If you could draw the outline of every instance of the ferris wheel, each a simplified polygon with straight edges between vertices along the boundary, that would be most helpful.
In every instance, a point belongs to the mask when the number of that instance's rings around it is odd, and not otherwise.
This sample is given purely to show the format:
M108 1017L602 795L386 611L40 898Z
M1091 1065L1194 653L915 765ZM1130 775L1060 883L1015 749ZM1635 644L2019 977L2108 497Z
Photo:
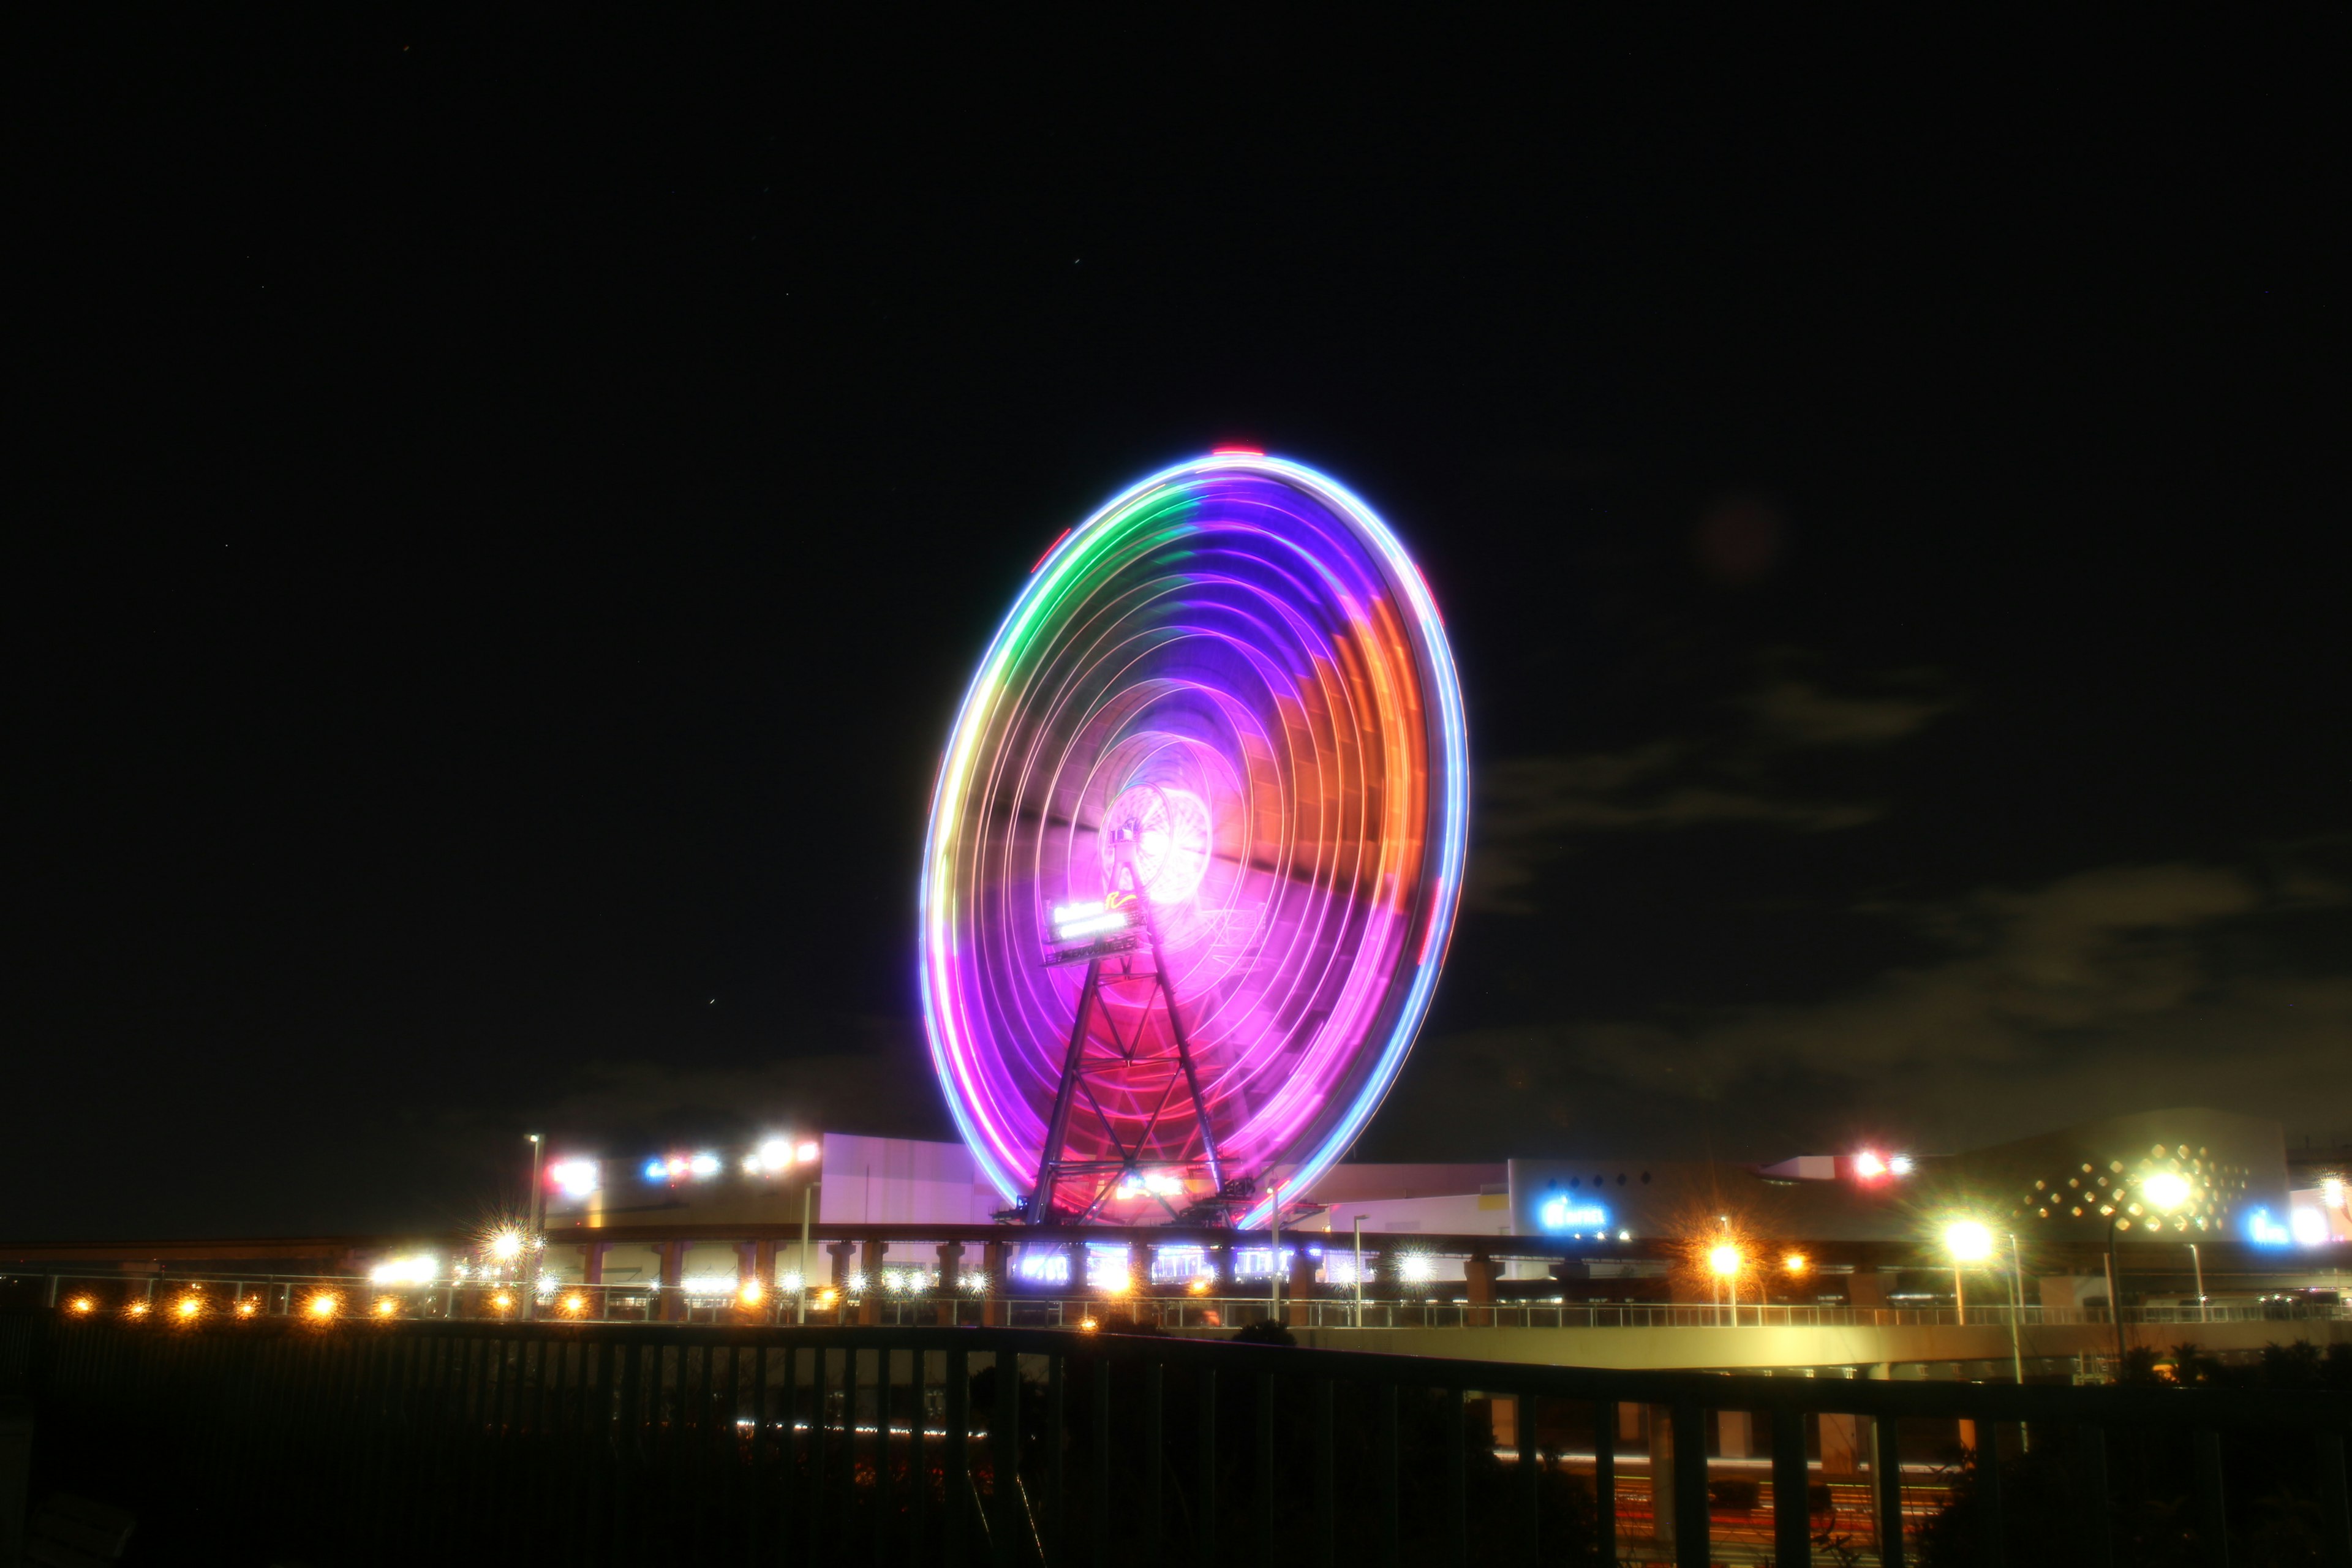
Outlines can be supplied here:
M966 1142L1014 1215L1031 1223L1263 1223L1285 1194L1305 1189L1353 1142L1394 1080L1431 1001L1458 902L1467 834L1467 761L1461 694L1436 607L1416 566L1371 510L1326 475L1255 452L1223 450L1143 479L1062 537L1034 569L967 689L940 768L922 864L920 957L924 1017L935 1067Z

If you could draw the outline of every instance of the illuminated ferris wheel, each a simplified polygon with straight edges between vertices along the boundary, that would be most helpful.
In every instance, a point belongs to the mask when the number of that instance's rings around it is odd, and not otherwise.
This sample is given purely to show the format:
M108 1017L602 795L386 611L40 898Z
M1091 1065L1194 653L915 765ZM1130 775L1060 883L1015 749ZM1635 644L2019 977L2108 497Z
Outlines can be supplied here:
M1146 479L1067 533L1039 563L983 658L959 711L933 801L921 882L921 982L929 1047L950 1105L980 1164L1019 1216L1032 1223L1264 1220L1281 1192L1302 1189L1349 1148L1392 1083L1427 1008L1453 924L1465 852L1467 776L1462 699L1435 606L1417 569L1382 521L1331 479L1255 452L1223 451Z

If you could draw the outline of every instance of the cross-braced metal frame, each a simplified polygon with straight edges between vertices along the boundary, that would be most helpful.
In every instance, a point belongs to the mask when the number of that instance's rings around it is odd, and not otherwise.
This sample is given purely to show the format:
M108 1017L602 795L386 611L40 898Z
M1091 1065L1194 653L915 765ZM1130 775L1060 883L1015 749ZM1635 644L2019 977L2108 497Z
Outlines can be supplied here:
M1170 978L1158 921L1133 867L1137 825L1131 821L1104 829L1114 836L1118 891L1141 917L1151 967L1148 974L1136 973L1134 952L1088 959L1026 1217L1031 1225L1084 1223L1094 1217L1124 1178L1172 1165L1205 1166L1214 1193L1225 1189L1223 1162L1178 999ZM1200 1150L1155 1155L1155 1146L1180 1084L1190 1097ZM1124 1139L1092 1080L1117 1078L1118 1093L1139 1100L1159 1092L1133 1141ZM1150 987L1128 1036L1122 1038L1115 1013L1103 1004L1102 986L1144 981ZM1071 1125L1083 1100L1114 1156L1080 1159L1069 1158ZM1156 1003L1168 1019L1167 1046L1147 1050L1149 1021ZM1073 1208L1059 1203L1064 1184L1078 1185L1085 1201ZM1108 1045L1093 1040L1088 1025L1097 1010L1109 1038ZM1173 1220L1182 1217L1163 1194L1150 1194ZM1106 963L1117 963L1117 974L1106 974Z

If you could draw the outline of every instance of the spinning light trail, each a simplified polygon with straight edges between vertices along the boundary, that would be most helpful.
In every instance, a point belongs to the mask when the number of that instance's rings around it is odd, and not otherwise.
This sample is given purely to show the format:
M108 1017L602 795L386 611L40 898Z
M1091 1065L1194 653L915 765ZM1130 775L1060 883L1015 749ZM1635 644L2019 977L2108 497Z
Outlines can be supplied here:
M1352 1143L1392 1082L1428 1007L1458 900L1466 840L1467 775L1462 700L1437 610L1417 569L1382 521L1336 481L1299 465L1254 453L1221 452L1153 476L1118 497L1048 551L994 638L961 704L937 784L920 888L922 999L934 1063L963 1135L993 1185L1034 1220L1217 1215L1263 1224L1275 1189L1301 1190Z

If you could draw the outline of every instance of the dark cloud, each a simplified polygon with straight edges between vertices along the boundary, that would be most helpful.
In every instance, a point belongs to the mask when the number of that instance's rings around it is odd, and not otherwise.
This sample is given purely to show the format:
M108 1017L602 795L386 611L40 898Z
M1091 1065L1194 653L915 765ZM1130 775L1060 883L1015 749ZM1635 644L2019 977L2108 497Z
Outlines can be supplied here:
M2336 966L2281 968L2270 955L2301 937L2341 938L2352 900L2336 877L2307 865L2269 873L2226 866L2178 863L2095 868L2028 889L1986 888L1942 903L1864 908L1864 919L1900 921L1920 934L1936 954L1803 1004L1656 1008L1646 1016L1569 1018L1431 1040L1428 1069L1414 1092L1469 1124L1512 1131L1521 1145L1609 1147L1613 1108L1638 1105L1644 1130L1681 1126L1685 1147L1697 1134L1759 1156L1800 1136L1880 1127L1932 1149L1957 1146L2096 1115L2172 1103L2201 1103L2271 1115L2297 1101L2317 1108L2352 1106L2352 981Z
M1830 692L1810 680L1783 677L1762 687L1747 701L1762 737L1791 746L1869 746L1884 744L1913 735L1958 706L1958 700L1948 695L1856 696Z
M1956 699L1927 689L1934 676L1912 675L1913 695L1860 696L1839 693L1799 676L1774 675L1738 702L1747 721L1731 733L1703 739L1664 739L1623 751L1565 756L1509 758L1488 763L1477 775L1479 805L1465 905L1476 913L1533 914L1538 906L1531 895L1543 866L1570 853L1580 836L1733 826L1814 835L1864 826L1882 819L1887 808L1878 801L1813 799L1772 789L1773 764L1790 750L1879 747L1918 732L1957 706Z

